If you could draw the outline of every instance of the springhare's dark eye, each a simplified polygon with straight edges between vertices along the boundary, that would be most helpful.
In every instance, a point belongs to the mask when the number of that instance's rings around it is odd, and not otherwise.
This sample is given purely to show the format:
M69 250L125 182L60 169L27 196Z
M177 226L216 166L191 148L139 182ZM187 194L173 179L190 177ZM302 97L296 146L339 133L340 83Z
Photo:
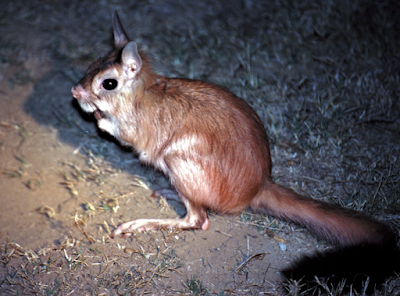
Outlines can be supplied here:
M118 84L118 81L114 79L105 79L102 84L103 88L107 90L112 90L116 88Z

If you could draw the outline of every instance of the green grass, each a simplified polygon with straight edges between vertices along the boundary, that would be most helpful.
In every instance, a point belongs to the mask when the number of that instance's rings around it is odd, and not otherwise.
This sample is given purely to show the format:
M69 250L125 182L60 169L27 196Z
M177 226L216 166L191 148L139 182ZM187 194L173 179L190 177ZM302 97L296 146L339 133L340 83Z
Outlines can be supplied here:
M201 280L197 279L196 276L191 276L191 278L187 280L185 284L184 285L187 290L189 290L192 295L199 296L210 295L206 288L204 286Z

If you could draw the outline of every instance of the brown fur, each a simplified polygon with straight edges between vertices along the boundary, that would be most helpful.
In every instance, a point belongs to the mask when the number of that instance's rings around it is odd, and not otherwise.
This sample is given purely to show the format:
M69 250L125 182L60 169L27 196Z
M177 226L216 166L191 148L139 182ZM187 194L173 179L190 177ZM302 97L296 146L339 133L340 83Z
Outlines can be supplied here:
M106 57L99 60L90 67L86 75L72 90L73 95L79 102L84 110L95 113L99 123L99 127L110 132L123 143L134 148L143 162L153 165L168 175L180 198L187 208L186 218L174 220L142 219L124 223L114 231L113 235L123 234L128 235L132 232L160 228L207 229L209 224L206 209L229 214L239 213L247 207L304 225L320 237L332 243L347 246L362 244L382 244L393 240L394 235L388 227L373 219L356 212L301 196L272 182L271 175L271 162L268 140L262 123L252 108L241 99L225 89L205 82L185 79L171 79L154 74L145 55L136 52L115 15L114 20L115 50ZM101 82L109 78L118 79L118 88L108 91L101 87ZM126 57L132 58L133 63L128 63Z

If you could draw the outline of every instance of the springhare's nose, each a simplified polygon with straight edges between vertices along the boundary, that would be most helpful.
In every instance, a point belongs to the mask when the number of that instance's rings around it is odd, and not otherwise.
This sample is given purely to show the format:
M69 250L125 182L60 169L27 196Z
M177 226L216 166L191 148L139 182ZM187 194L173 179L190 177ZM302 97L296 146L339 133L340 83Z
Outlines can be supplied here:
M75 99L80 100L82 97L82 92L84 91L83 87L79 84L78 84L73 87L72 87L71 91L72 95Z

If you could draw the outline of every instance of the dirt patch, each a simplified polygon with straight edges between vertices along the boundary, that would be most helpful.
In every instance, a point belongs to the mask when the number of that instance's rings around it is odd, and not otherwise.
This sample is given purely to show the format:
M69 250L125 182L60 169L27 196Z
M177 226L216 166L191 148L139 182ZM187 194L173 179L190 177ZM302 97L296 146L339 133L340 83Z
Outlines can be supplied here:
M165 75L202 79L227 87L248 101L260 115L271 138L275 180L300 192L369 213L383 219L398 232L399 225L400 111L398 77L397 45L392 37L399 29L398 18L387 7L390 1L376 8L369 2L345 6L313 2L308 5L290 1L267 5L244 1L199 1L189 4L184 1L136 1L129 4L86 1L20 1L3 5L1 13L0 41L0 197L0 241L2 258L0 269L0 292L9 295L31 294L48 295L191 295L277 295L285 293L279 272L302 253L310 253L327 247L297 226L247 212L237 217L210 215L210 229L205 232L155 232L138 234L128 239L111 239L107 236L119 223L135 218L179 217L185 214L182 206L150 197L153 190L170 186L160 173L141 165L132 152L118 145L113 139L97 130L93 118L82 113L69 92L90 63L111 47L111 13L118 9L126 30L150 55L158 72ZM400 282L395 277L382 293L397 291ZM364 22L373 11L374 29Z

